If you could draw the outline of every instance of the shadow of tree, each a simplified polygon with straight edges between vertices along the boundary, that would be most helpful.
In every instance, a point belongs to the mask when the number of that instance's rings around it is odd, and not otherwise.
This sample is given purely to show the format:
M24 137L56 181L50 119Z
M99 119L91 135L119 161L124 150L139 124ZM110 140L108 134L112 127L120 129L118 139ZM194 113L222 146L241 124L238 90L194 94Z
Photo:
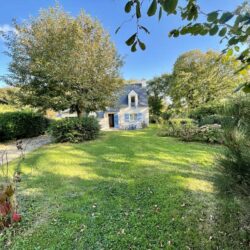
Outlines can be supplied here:
M24 249L28 246L33 249L38 246L42 249L50 248L65 249L122 249L187 249L203 249L230 248L233 244L238 249L246 247L246 235L239 236L241 232L235 230L231 227L239 225L238 221L231 217L229 224L227 220L235 211L235 207L225 210L234 203L233 197L222 197L215 185L218 173L212 168L214 155L220 151L220 147L211 147L200 144L186 144L171 138L154 138L152 130L141 132L127 131L120 134L113 132L108 135L103 135L101 140L77 145L67 144L51 145L32 153L22 164L23 180L19 188L20 198L20 208L24 218L12 247L18 249Z

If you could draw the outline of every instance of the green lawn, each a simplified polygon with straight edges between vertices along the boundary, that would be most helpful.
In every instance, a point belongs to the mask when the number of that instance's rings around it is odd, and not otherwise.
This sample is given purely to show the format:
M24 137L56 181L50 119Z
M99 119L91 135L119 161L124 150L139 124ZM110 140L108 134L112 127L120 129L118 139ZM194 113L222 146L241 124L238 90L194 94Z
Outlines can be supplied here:
M125 249L247 249L249 242L247 235L247 223L246 219L248 214L246 197L235 196L231 193L220 193L217 187L218 179L222 183L226 182L216 169L214 161L216 156L220 153L222 147L196 143L184 143L172 138L165 138L157 137L155 128L151 128L143 131L130 131L108 132L102 135L98 140L77 145L67 144L54 144L46 146L30 154L21 165L22 179L17 191L19 198L20 210L23 216L23 220L21 224L0 234L0 248L19 249ZM15 161L11 166L16 167Z

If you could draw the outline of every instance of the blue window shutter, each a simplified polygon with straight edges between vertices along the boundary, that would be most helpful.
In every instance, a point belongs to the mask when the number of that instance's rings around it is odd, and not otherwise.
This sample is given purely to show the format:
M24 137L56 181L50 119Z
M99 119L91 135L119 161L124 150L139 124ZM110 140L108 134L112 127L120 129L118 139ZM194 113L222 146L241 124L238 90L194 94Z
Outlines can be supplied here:
M138 113L137 116L137 121L142 121L143 117L143 114L142 113Z
M125 113L124 118L125 122L129 122L129 114L127 113Z
M118 114L114 114L114 126L115 128L119 128L119 119Z
M100 111L98 112L97 113L97 118L102 119L100 118L104 118L104 112Z

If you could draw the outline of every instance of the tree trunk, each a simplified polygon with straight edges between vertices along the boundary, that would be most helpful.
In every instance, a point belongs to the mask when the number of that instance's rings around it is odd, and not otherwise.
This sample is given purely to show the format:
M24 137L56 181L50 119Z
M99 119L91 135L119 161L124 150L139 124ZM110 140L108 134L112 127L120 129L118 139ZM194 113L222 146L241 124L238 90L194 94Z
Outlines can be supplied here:
M76 109L77 115L78 118L82 118L84 116L84 112L82 108L79 107L79 105L76 105Z

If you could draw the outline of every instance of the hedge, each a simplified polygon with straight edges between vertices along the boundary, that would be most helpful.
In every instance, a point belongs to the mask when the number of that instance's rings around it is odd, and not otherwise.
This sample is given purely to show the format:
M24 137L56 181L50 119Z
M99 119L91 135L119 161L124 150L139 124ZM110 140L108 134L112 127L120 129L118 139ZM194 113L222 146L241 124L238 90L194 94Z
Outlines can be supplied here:
M38 113L27 111L19 111L15 112L11 112L1 113L0 116L0 141L4 141L14 139L28 138L38 136L44 133L48 127L49 123L49 120L40 114Z
M57 142L69 142L76 143L95 139L98 135L100 130L100 126L98 120L93 117L84 117L82 118L66 118L59 120L53 122L50 127L49 131L52 136L55 140Z

